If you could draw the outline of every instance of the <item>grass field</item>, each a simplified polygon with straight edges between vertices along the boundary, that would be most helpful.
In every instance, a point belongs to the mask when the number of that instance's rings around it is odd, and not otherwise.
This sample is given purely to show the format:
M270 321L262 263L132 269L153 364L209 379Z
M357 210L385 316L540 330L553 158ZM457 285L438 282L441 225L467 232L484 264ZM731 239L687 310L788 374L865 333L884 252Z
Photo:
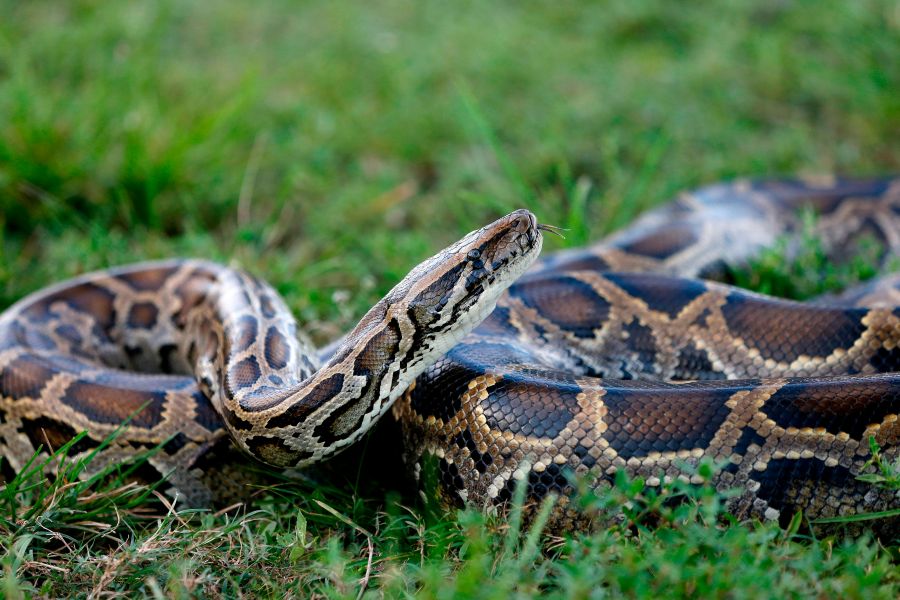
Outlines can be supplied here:
M339 335L414 264L464 233L515 207L527 206L547 222L570 228L565 241L548 241L547 250L583 244L621 226L679 190L731 177L834 173L868 175L900 171L900 6L894 0L725 1L694 3L648 0L582 2L263 2L162 0L153 2L0 0L0 309L40 286L81 272L136 260L189 254L239 265L272 281L318 343ZM370 484L359 468L331 485L284 484L237 513L144 517L148 510L167 512L158 501L107 481L88 486L21 487L0 492L3 596L260 596L480 598L632 596L895 598L900 591L897 549L867 538L793 536L769 525L718 527L720 498L698 490L691 509L661 508L663 526L648 529L637 514L631 526L556 541L470 511L436 517L387 485ZM655 501L624 485L598 502Z

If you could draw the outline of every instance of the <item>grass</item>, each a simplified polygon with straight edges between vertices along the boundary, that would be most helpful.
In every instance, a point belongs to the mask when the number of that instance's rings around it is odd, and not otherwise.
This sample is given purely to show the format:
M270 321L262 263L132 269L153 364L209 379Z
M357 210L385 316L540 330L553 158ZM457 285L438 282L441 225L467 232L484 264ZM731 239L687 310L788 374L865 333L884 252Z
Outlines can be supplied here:
M834 173L866 175L900 171L900 67L900 11L891 0L758 2L732 0L693 4L650 0L614 1L591 7L575 2L346 2L209 2L0 1L0 307L48 283L91 269L148 258L191 254L241 265L273 282L312 335L322 343L343 331L411 266L460 234L518 206L531 207L543 221L570 228L566 241L548 241L548 251L598 238L682 189L731 177ZM895 597L898 589L896 554L867 537L805 537L766 526L720 527L714 496L695 497L691 510L662 528L626 527L561 540L516 533L515 525L470 511L434 517L388 485L358 485L356 469L345 480L285 482L236 513L191 515L168 507L151 492L128 487L112 472L84 487L72 478L6 494L2 526L4 595L274 596L278 595L466 597L552 596Z
M43 476L41 464L32 465L4 488L0 534L7 551L3 583L8 598L29 594L51 597L79 595L135 595L178 597L295 596L333 598L372 596L437 598L618 597L822 597L894 598L900 586L894 555L867 535L816 537L798 532L805 523L799 515L786 531L773 524L736 525L724 509L724 497L713 488L674 482L658 493L621 475L609 491L581 493L584 508L608 517L609 527L595 533L553 537L541 531L552 502L545 503L534 519L523 524L520 492L508 517L489 517L471 508L435 519L426 512L409 509L392 494L376 509L338 489L310 489L294 481L243 511L219 512L175 510L163 497L148 501L151 491L124 482L126 468L111 467L83 482L75 479L83 463L67 464L52 484ZM898 489L899 465L881 465L879 484ZM696 472L708 480L715 469L703 463ZM66 447L54 454L64 458Z

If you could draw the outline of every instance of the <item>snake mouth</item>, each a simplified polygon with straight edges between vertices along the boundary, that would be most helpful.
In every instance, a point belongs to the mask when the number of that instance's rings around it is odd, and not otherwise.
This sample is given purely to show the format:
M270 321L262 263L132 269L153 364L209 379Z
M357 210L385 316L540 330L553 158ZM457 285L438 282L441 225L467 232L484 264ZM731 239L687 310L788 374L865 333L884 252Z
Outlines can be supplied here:
M542 237L536 217L527 210L519 209L493 223L470 235L477 238L460 248L466 253L457 251L457 256L463 256L461 265L465 297L460 299L461 309L467 311L479 303L491 308L504 289L525 271L539 254L542 244Z
M522 265L532 261L540 250L542 243L541 229L535 216L527 210L520 209L507 216L505 225L498 233L480 247L477 273L492 284L496 279L506 280L510 277L519 277Z

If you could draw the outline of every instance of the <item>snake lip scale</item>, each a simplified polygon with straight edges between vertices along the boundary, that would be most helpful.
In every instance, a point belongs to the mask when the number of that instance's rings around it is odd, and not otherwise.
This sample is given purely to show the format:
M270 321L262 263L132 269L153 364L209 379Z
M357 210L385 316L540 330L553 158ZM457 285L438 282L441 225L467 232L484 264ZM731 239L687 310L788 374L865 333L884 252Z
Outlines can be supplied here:
M739 488L729 507L737 516L787 520L798 510L813 518L900 508L899 494L858 480L871 467L868 440L874 437L889 462L900 454L900 277L888 277L807 305L750 293L715 281L781 236L800 230L799 210L811 208L819 214L816 233L827 251L838 257L865 235L879 239L884 263L900 253L900 183L884 179L739 181L703 187L647 213L627 228L587 248L563 251L537 261L545 232L561 235L559 228L539 223L532 213L520 209L472 233L411 270L341 341L316 352L273 287L251 274L206 261L184 259L132 265L88 274L29 295L0 315L0 468L8 479L38 451L43 454L86 430L69 455L97 454L85 475L157 446L140 478L165 480L168 492L198 506L246 494L242 452L276 467L304 467L347 448L390 410L403 432L405 461L417 478L426 464L436 471L440 499L499 511L510 499L516 485L525 485L530 502L557 493L552 527L571 530L595 525L569 504L573 473L595 487L608 487L619 470L643 477L651 487L684 475L683 467L709 458L725 465L713 482L719 489ZM101 443L119 429L109 446Z

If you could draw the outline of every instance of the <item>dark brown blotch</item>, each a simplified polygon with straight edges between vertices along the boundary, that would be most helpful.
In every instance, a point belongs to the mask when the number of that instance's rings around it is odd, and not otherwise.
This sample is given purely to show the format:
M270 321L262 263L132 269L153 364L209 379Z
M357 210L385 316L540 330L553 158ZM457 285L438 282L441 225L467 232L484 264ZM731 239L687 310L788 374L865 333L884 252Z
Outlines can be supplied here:
M228 371L228 376L227 387L230 391L234 391L253 386L258 380L261 374L259 365L255 356L250 356L231 365Z
M461 276L466 263L459 263L441 275L431 284L423 290L409 303L411 316L419 327L426 329L440 311L445 308L451 293Z
M321 381L314 387L300 400L289 407L280 415L269 420L268 427L273 428L294 426L301 422L325 403L333 399L335 395L339 393L343 387L344 378L343 374L335 374L330 377Z
M359 424L374 400L374 394L366 393L364 395L338 408L331 414L314 430L314 434L325 443L330 445L340 440L346 439L359 429ZM345 421L344 417L349 414L357 414L356 420L352 422Z
M193 387L184 392L190 393L193 397L195 412L194 420L209 431L214 432L222 428L223 424L222 419L218 412L216 411L211 402L199 389Z
M129 327L143 329L151 329L156 325L158 317L159 311L156 305L150 302L138 302L133 305L129 311L127 319L127 323Z
M244 315L236 323L233 330L230 331L231 347L232 351L237 352L243 351L249 348L257 338L258 326L257 319L250 315Z
M878 178L874 179L862 179L830 181L821 186L809 181L797 180L767 180L754 182L754 188L762 191L772 197L788 211L796 212L804 208L811 208L818 215L826 215L835 211L848 197L873 199L885 193L892 183L890 179Z
M482 401L482 408L488 425L493 429L500 429L518 435L555 438L573 418L579 409L577 397L581 390L577 385L560 381L554 378L519 373L512 379L505 378L492 387L488 398Z
M619 245L626 252L661 260L671 257L694 244L697 240L696 226L690 223L679 223L667 223L663 226L652 230L642 236Z
M131 387L136 383L137 377L122 375L109 377L112 381L101 383L78 381L69 385L61 399L63 403L84 414L90 419L101 423L117 425L123 423L130 418L129 424L138 427L150 429L161 423L163 409L165 402L165 392L134 389Z
M110 290L91 283L85 283L60 294L61 297L56 298L57 301L62 300L67 302L77 310L91 315L103 331L107 331L115 324L115 309L113 303L114 295Z
M354 374L366 377L366 382L357 399L335 410L315 431L316 435L331 442L346 438L358 429L359 422L378 398L378 394L387 366L395 361L401 334L398 322L393 318L384 329L370 339L358 356L354 364ZM355 413L359 416L354 422L344 422L344 416Z
M287 366L290 356L290 347L286 339L277 328L273 326L267 331L265 342L265 357L269 366L274 369L281 369Z
M765 413L782 427L809 428L821 428L833 434L846 433L851 437L859 440L870 425L883 422L889 415L900 414L900 383L893 380L871 380L865 385L860 385L851 378L814 381L801 379L792 381L777 391L766 403Z
M593 338L596 330L602 328L608 319L610 307L607 301L596 293L590 285L571 277L557 276L524 281L511 287L509 293L523 301L525 305L533 309L562 329L580 338Z
M354 364L354 373L365 375L383 372L387 366L394 361L399 348L399 343L401 335L399 325L396 319L392 319L379 333L372 337L357 357Z
M736 391L752 388L752 382L743 382L739 385L720 387L699 384L691 387L685 386L622 381L608 389L603 399L608 411L605 418L608 428L604 437L622 458L646 456L651 452L670 452L707 447L722 424L731 412L725 403Z
M750 346L759 350L761 357L791 362L801 355L814 356L829 356L835 349L851 347L865 329L861 319L867 312L862 309L846 310L812 307L775 299L761 299L738 292L728 295L728 301L721 309L731 335L742 339Z
M274 318L276 314L275 303L269 294L261 294L259 297L260 310L265 318L270 319Z
M666 313L673 319L688 305L697 298L707 292L707 286L701 281L690 279L673 278L656 275L606 273L604 277L619 287L632 297L645 303L650 309Z
M43 389L54 375L56 371L39 358L31 355L25 355L15 359L6 365L0 372L0 395L14 399L26 397L35 399L39 398Z
M462 398L468 387L469 382L484 371L458 364L449 356L440 360L417 379L417 384L409 394L411 407L415 412L424 418L433 417L443 421L448 420L461 409Z
M601 272L610 270L610 265L601 255L590 252L581 252L556 258L549 259L544 267L547 269L552 269L556 271L586 271Z
M168 267L148 268L119 274L118 279L126 283L133 289L139 291L154 291L159 289L164 285L166 281L179 267L177 266L166 266Z

